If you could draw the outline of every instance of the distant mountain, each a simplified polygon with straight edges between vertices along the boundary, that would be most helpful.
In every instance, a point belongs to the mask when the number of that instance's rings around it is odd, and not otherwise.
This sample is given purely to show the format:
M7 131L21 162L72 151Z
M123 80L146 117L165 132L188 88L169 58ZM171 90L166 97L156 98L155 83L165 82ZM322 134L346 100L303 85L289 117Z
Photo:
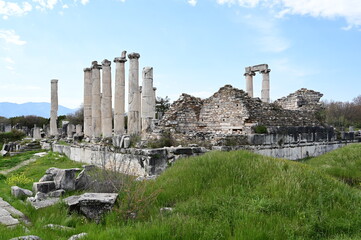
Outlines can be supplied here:
M25 115L33 115L40 116L46 118L50 118L50 103L42 102L31 102L20 104L5 102L0 102L0 116L6 117L6 118ZM70 113L74 113L77 109L72 109L59 105L58 110L58 116L61 115L65 115Z

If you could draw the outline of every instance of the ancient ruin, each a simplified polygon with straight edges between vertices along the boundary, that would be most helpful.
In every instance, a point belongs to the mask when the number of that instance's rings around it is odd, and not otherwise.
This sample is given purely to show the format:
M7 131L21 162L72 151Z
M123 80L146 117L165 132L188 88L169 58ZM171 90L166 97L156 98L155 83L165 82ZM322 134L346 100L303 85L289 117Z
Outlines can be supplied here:
M51 104L50 123L50 135L53 136L57 136L58 134L57 124L58 102L58 80L54 79L52 80L51 81Z
M114 107L114 133L117 135L124 134L125 132L125 122L124 118L125 112L125 62L127 61L126 56L126 51L123 51L121 57L115 58L114 61L116 64L115 85Z
M261 98L262 102L266 102L266 103L270 102L270 90L269 73L271 70L269 69L267 64L259 64L261 65L250 66L245 68L245 72L244 76L246 77L246 92L247 92L249 96L253 98L253 76L255 76L255 73L258 72L262 73L263 80L262 81L262 85Z

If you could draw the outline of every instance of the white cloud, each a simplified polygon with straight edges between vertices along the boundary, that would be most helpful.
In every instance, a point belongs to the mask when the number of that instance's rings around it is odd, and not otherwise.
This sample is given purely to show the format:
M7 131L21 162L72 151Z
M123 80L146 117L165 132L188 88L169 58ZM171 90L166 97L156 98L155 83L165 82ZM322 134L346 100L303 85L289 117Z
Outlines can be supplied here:
M4 61L11 64L15 64L15 61L12 59L8 57L6 57L5 59L4 57Z
M0 39L6 40L5 41L5 42L17 45L22 45L26 44L26 41L20 40L20 36L16 34L14 30L1 30L0 28Z
M188 0L188 4L192 5L190 6L195 6L197 4L197 0Z
M61 7L64 9L66 9L70 7L66 4L65 4Z
M6 66L7 69L11 71L15 70L14 67L10 66Z
M32 6L27 2L23 2L22 4L4 1L0 0L0 15L4 15L3 19L7 19L8 16L20 16L24 15L32 10Z
M54 8L55 4L56 5L58 1L56 0L34 0L32 1L38 4L36 7L38 9L43 10L50 9L50 10Z
M287 14L296 15L308 15L313 17L334 18L340 17L345 18L348 24L347 30L352 26L361 26L361 0L216 0L218 4L225 4L232 5L237 4L244 7L254 7L258 5L263 4L263 6L274 8L278 10L277 16L281 17Z

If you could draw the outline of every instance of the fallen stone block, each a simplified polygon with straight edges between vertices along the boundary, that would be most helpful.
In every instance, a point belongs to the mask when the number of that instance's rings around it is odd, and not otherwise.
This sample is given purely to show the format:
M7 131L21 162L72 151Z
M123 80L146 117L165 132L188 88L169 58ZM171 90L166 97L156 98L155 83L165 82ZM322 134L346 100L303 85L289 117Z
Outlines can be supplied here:
M54 205L59 202L60 198L48 198L44 200L40 201L38 201L33 197L31 197L26 200L36 209L39 209L47 207Z
M38 192L47 193L56 190L55 186L55 182L53 181L48 181L44 182L37 182L33 183L33 192Z
M75 235L71 236L68 240L75 240L80 239L86 236L88 234L86 233L82 233Z
M33 235L29 235L27 236L23 236L10 239L11 240L41 240L41 238L37 236Z
M49 228L55 230L73 230L75 229L70 227L54 224L48 224L43 227L44 228Z
M61 189L54 191L48 193L48 195L49 197L58 198L64 195L65 194L65 190Z
M33 192L29 190L21 188L17 186L12 186L11 189L11 193L14 197L19 198L24 197L22 196L26 196L28 197L33 195Z
M111 210L117 198L118 194L114 193L86 193L79 196L72 196L63 200L68 204L70 211L76 211L82 214L88 218L99 222L101 218L104 213Z
M60 169L54 177L54 181L55 183L56 189L63 189L66 191L71 191L75 190L76 174L81 169Z

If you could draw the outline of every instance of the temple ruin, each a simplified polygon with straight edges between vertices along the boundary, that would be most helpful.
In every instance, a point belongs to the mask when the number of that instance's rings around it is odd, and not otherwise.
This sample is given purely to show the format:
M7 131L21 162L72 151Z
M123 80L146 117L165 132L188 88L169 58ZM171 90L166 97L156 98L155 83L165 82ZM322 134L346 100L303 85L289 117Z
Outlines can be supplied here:
M269 69L267 64L259 64L261 65L250 66L245 68L245 72L244 76L246 77L246 91L249 96L253 98L253 75L254 77L256 72L260 72L262 75L262 85L261 98L262 102L270 103L270 86L269 73L271 70Z

